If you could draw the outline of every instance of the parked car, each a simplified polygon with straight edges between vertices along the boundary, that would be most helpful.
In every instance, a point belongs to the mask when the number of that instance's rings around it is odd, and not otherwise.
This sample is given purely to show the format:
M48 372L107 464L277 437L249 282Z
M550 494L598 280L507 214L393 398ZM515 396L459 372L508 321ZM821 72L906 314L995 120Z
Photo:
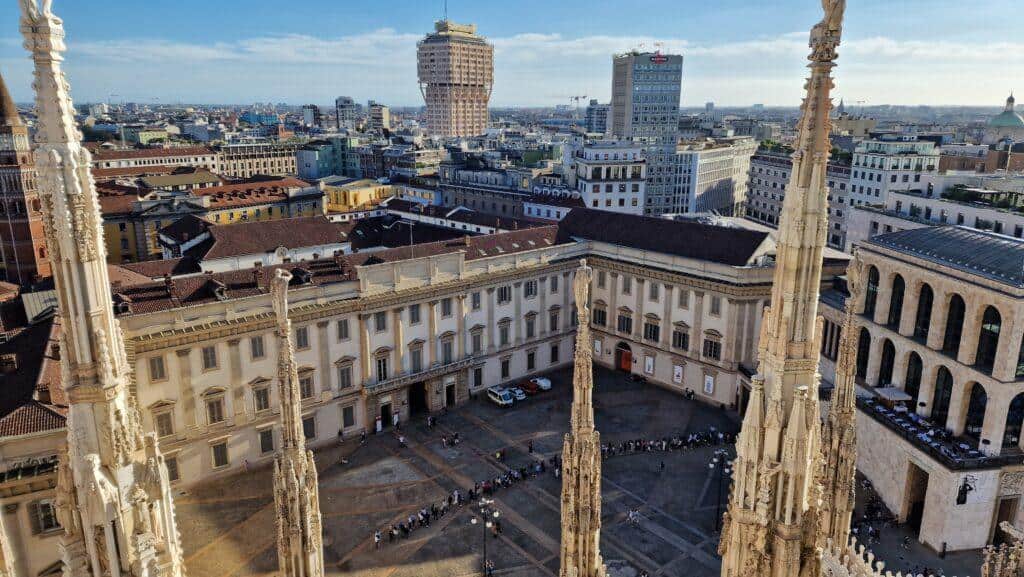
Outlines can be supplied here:
M543 377L535 377L531 378L529 382L537 386L539 390L546 391L551 390L552 386L550 379Z
M540 387L532 380L520 384L520 388L528 395L532 396L540 392Z
M487 398L495 404L501 407L508 407L514 405L514 399L512 393L505 389L497 387L492 387L487 390Z
M517 387L513 387L507 390L512 394L516 401L523 401L527 399L527 396L524 390L518 387Z

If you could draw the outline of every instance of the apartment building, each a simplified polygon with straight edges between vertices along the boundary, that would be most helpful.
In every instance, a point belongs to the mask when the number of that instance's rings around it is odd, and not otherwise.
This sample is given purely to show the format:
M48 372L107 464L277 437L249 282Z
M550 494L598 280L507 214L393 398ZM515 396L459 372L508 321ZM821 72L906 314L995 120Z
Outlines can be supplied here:
M575 167L576 187L584 206L610 211L639 215L644 214L647 168L643 153L643 148L628 142L604 141L593 141L585 144L575 152L572 160Z
M725 216L741 216L746 202L751 158L759 146L751 136L724 138L680 145L676 151L675 189L671 201L671 213L713 212Z
M169 148L117 149L102 148L92 153L93 168L104 169L127 168L165 166L189 166L207 169L215 173L221 173L220 155L216 150L206 147L173 147Z
M899 138L892 140L867 140L858 144L853 154L851 170L849 199L856 205L867 204L884 205L890 191L920 190L927 191L937 178L939 163L939 150L933 142Z
M296 152L298 145L294 143L276 142L258 142L252 143L227 144L218 147L220 159L220 173L234 178L251 178L258 175L276 176L297 175Z
M417 52L418 82L426 104L426 128L431 135L445 137L465 137L482 135L486 130L489 119L488 105L493 85L493 46L483 37L476 34L476 26L457 24L448 20L435 22L435 30L418 43Z

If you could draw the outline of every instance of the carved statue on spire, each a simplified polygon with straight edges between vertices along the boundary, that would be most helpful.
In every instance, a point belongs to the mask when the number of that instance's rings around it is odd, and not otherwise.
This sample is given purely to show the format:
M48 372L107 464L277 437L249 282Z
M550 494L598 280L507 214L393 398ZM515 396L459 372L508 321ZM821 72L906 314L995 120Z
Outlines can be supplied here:
M573 288L578 319L574 358L573 388L574 392L570 429L564 440L562 471L561 530L560 577L605 577L606 571L599 549L601 521L601 494L600 490L601 466L600 435L594 428L592 397L592 358L590 334L589 290L592 271L582 259L575 275Z

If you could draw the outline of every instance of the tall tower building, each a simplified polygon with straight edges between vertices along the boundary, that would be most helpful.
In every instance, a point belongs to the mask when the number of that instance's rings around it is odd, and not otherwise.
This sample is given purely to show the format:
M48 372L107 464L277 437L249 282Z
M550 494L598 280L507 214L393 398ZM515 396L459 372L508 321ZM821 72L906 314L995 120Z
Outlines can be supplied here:
M119 322L114 315L98 196L90 174L91 154L82 146L62 65L65 48L63 22L50 11L50 1L22 0L21 30L35 65L36 106L40 120L35 154L47 244L56 264L53 274L61 323L61 383L68 402L67 453L60 457L55 504L62 532L58 546L64 566L63 573L68 576L183 577L184 566L167 471L154 434L143 435L135 400L128 390L130 367Z
M828 230L827 165L830 153L831 74L840 40L845 0L823 0L824 18L810 31L810 77L805 84L806 96L802 104L790 180L787 187L780 226L770 308L765 309L759 344L760 363L736 448L734 483L720 543L723 577L765 576L770 577L812 577L820 574L821 553L831 532L826 520L831 514L821 506L829 488L824 469L825 463L837 460L823 457L818 395L819 379L818 368L822 321L817 313L822 271L822 256ZM830 517L848 519L844 514Z
M22 121L1 75L0 78L0 252L4 261L7 281L21 285L29 284L36 278L49 277L51 273L43 228L41 206L37 189L37 176L30 146L28 128Z
M654 53L632 52L613 56L613 81L610 125L612 134L618 139L630 139L644 147L648 168L644 214L660 214L673 211L678 196L675 174L675 156L678 132L683 56Z
M355 102L353 98L346 96L342 96L335 100L336 120L337 130L355 130L361 113L361 106Z
M430 135L446 137L475 136L485 133L489 119L488 104L493 85L493 46L476 33L476 26L457 24L448 20L435 22L435 32L426 36L418 45L418 77L421 91L426 103L427 128Z

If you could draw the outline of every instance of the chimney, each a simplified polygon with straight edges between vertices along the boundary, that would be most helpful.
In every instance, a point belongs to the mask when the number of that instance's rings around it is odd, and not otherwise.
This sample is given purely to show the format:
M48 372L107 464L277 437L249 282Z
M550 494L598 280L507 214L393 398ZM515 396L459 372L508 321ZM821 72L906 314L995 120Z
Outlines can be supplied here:
M252 277L255 288L260 289L261 281L261 267L255 267L252 272Z

